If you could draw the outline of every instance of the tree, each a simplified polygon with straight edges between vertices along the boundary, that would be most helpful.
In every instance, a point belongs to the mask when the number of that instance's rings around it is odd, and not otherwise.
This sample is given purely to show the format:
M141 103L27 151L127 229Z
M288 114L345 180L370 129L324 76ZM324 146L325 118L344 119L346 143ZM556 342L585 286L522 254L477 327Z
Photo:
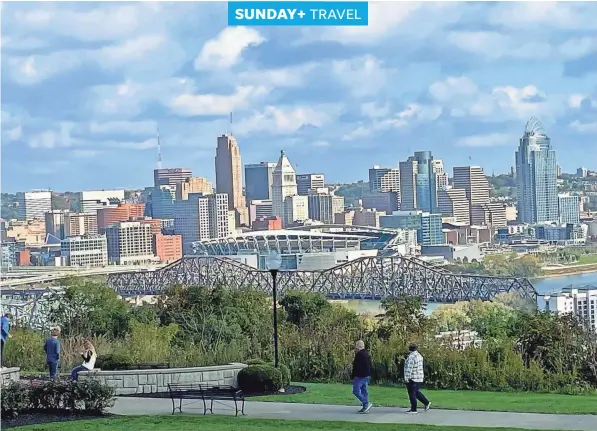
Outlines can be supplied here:
M515 319L515 310L499 302L489 301L473 300L468 303L468 315L470 319L472 329L478 333L483 338L504 338L511 335Z
M52 294L50 301L53 305L49 312L48 319L52 324L60 326L64 335L75 336L108 335L115 337L122 336L128 331L130 305L119 298L115 291L103 283L92 279L71 277L62 281L63 291L58 291Z
M443 304L434 310L430 316L438 330L441 332L448 331L461 331L470 329L471 320L467 313L467 309L468 303L464 302L459 302L455 304Z
M301 327L309 323L313 323L319 319L326 313L330 311L332 306L326 298L322 295L312 293L294 292L288 292L280 302L280 306L287 312L287 321L295 325Z
M384 339L388 339L391 335L395 335L403 339L422 336L429 330L433 322L425 315L422 300L417 297L402 297L400 298L390 298L382 300L381 306L386 311L380 320L378 332L379 336Z

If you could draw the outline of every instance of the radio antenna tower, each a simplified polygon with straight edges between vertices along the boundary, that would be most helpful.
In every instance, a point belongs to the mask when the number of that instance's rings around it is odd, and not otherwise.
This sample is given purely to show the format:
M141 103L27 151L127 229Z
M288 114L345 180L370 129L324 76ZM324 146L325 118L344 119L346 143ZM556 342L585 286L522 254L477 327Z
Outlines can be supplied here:
M157 169L162 169L162 157L161 150L160 139L159 126L157 129Z

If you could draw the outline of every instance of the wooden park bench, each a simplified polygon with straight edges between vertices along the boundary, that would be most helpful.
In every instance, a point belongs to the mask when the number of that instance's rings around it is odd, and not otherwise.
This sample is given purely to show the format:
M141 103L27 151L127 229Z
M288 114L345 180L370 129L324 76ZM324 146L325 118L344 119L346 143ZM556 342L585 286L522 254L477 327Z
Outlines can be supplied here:
M183 400L202 400L204 408L204 416L208 411L213 414L213 407L214 401L234 401L235 407L235 416L238 416L239 411L243 415L245 415L244 410L245 399L241 390L230 386L211 386L203 384L181 384L169 383L168 388L173 406L173 415L177 409L182 413ZM179 400L178 407L176 405L177 398ZM210 403L208 408L207 402Z

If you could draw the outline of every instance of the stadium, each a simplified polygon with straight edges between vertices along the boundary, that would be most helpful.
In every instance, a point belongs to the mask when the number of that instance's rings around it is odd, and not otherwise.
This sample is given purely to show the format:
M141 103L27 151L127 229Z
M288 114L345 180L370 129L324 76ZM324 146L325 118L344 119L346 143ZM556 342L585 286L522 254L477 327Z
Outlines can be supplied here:
M411 254L416 245L416 231L377 229L379 228L335 225L315 225L281 230L257 231L248 232L232 237L193 242L193 254L205 256L224 256L258 269L266 269L266 257L274 250L282 256L282 270L318 270L327 269L363 257L402 255Z

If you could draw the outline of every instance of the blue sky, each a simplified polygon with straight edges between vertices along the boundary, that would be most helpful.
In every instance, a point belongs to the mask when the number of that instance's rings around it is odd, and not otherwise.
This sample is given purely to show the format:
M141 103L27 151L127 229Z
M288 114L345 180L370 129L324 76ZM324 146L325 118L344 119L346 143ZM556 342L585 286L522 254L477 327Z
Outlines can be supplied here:
M276 160L282 148L300 173L323 172L329 181L348 182L366 178L370 165L394 166L416 150L430 150L450 168L455 165L474 164L483 166L487 172L506 172L513 163L514 152L527 120L534 115L542 120L556 150L559 164L568 172L582 165L597 170L597 3L370 3L368 28L335 27L323 28L227 27L226 3L2 3L2 191L50 187L59 191L151 185L156 159L156 127L160 128L164 167L190 167L196 175L213 179L216 137L230 128L228 111L234 111L232 131L238 139L244 163Z

